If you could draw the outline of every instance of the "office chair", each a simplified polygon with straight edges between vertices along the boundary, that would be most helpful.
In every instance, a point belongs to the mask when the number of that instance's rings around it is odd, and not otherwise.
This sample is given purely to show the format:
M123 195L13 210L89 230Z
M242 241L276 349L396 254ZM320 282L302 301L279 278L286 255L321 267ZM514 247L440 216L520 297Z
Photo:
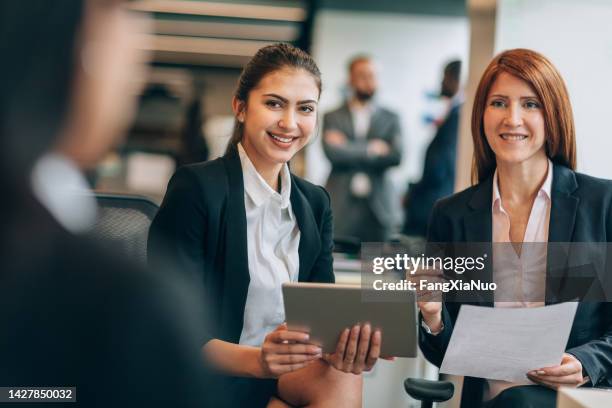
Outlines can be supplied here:
M433 402L443 402L449 400L454 395L454 385L449 381L440 381L430 380L411 378L407 378L404 382L404 387L407 393L414 399L421 401L421 408L430 408L433 406Z
M147 242L149 227L158 209L157 205L145 197L130 195L94 193L99 208L99 212L97 221L92 232L95 239L102 244L110 247L132 261L143 265L146 264Z

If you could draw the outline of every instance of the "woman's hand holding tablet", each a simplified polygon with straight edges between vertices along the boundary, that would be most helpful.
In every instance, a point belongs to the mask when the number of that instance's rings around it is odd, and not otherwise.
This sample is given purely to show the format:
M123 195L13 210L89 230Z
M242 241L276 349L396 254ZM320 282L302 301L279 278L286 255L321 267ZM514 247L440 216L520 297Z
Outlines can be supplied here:
M322 351L320 347L308 343L310 336L306 333L295 331L289 331L285 323L283 323L266 336L261 348L260 358L260 362L262 373L261 378L276 378L283 374L300 369L322 357Z
M356 325L351 328L345 328L342 332L338 341L334 354L325 354L323 358L332 366L338 370L349 373L360 374L365 371L370 371L373 367L380 356L382 337L380 330L375 330L372 334L371 324L366 324L362 326Z

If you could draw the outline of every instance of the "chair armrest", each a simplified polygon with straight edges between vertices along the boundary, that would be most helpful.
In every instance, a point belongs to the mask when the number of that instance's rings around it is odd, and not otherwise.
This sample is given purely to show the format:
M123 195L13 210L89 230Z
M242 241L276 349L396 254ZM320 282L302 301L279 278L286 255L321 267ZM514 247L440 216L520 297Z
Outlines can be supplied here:
M429 380L412 378L407 378L404 382L404 387L407 393L414 399L422 401L441 402L449 400L454 395L454 387L453 383L446 381Z

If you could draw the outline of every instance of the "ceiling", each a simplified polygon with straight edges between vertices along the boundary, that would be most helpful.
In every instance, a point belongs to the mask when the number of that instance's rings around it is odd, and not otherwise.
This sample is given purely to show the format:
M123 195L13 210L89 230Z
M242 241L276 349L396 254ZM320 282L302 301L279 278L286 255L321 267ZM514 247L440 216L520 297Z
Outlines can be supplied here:
M362 12L377 12L456 16L466 14L465 0L257 0L137 0L129 3L131 9L152 13L154 20L154 33L147 43L153 54L155 64L175 66L241 68L260 47L277 42L290 42L308 51L314 18L318 10L342 10Z
M158 0L138 0L130 3L130 8L135 10L149 12L154 16L154 34L147 45L153 51L154 61L159 64L186 65L240 68L260 47L277 42L288 42L303 46L304 40L302 36L306 29L310 9L307 1L236 1Z

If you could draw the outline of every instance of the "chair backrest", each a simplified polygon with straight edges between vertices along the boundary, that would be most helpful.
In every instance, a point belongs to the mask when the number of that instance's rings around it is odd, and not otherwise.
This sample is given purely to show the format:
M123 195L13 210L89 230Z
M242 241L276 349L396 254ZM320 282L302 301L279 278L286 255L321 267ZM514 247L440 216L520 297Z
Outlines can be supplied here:
M93 236L103 244L111 246L115 251L119 251L121 256L125 256L133 262L146 264L147 242L149 227L158 209L158 205L143 196L94 193L99 209L98 219L93 230Z

